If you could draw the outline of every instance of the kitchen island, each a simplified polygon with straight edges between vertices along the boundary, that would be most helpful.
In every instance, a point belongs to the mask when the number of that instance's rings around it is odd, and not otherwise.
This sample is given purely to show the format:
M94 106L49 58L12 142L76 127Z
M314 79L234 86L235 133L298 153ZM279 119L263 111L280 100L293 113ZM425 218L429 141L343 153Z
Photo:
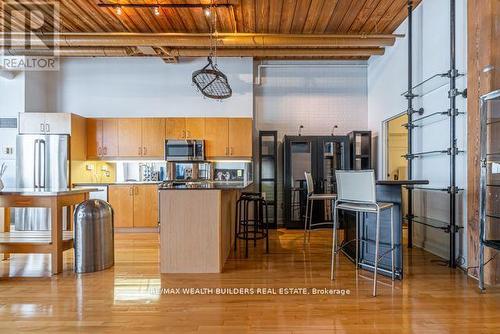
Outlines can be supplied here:
M207 182L203 183L196 183L174 184L160 187L159 194L160 240L160 273L220 273L229 255L234 241L235 209L236 202L241 192L249 189L252 183L246 182Z
M4 219L3 230L0 234L0 253L3 253L6 259L10 253L47 253L51 254L51 261L52 265L51 269L53 274L61 273L63 269L63 251L73 248L73 235L72 231L63 231L63 207L69 207L74 206L88 199L89 192L98 190L93 188L85 189L45 189L23 188L14 188L0 190L0 207L4 207ZM25 208L27 207L36 207L49 208L51 211L51 231L28 231L10 232L10 208Z

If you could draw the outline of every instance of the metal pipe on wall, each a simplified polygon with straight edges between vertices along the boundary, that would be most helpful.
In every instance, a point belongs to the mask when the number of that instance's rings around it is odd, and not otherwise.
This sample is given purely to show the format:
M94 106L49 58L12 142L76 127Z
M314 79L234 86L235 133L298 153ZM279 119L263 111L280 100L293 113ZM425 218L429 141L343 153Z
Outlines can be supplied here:
M408 90L406 96L408 103L408 108L407 112L408 118L407 122L408 126L408 143L407 174L409 180L413 180L413 172L412 168L413 162L412 150L413 134L412 136L413 128L412 122L413 118L413 100L414 96L413 94L412 57L412 33L413 35L412 21L413 1L409 0L408 3ZM408 195L407 213L408 233L408 248L412 248L413 220L413 190L410 188L407 189Z
M456 227L456 195L457 191L456 182L456 155L458 152L456 134L456 117L457 113L456 102L456 97L458 93L456 87L456 78L458 74L456 67L456 0L450 0L450 68L449 72L450 86L449 94L450 106L450 171L450 184L449 189L450 201L449 205L450 215L450 230L449 255L450 253L449 265L452 269L456 267Z

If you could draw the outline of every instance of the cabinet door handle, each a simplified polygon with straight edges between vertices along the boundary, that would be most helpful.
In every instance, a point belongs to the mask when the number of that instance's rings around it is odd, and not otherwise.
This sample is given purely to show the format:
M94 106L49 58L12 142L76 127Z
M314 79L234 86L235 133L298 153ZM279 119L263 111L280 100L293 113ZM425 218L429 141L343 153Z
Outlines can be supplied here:
M187 138L191 138L191 133L188 129L187 134Z
M233 155L233 147L231 147L230 150L230 155Z
M102 156L102 148L100 147L99 146L97 152L99 153L97 154L98 156Z
M107 155L107 147L104 147L103 150L103 154L106 155Z
M129 195L132 196L133 196L133 187L129 187Z
M45 132L45 128L43 123L40 123L40 130L41 132Z
M147 153L147 148L145 147L143 147L143 152L142 150L143 155L146 155Z
M47 123L46 122L45 127L46 132L50 132L50 125L51 124Z
M142 149L140 146L138 149L138 155L141 156L142 154Z
M136 186L135 185L134 190L135 195L138 195L139 191L138 193L138 187Z

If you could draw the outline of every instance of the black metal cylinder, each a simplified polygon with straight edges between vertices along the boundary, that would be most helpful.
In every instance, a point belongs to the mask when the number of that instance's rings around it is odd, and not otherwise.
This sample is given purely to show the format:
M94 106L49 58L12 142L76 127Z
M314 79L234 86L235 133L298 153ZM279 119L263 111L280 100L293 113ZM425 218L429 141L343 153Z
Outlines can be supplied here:
M450 87L449 95L450 109L450 189L449 187L450 195L450 239L449 246L450 248L449 255L450 253L449 266L455 269L456 265L456 202L456 174L455 170L456 164L457 145L456 134L456 116L457 112L456 107L456 79L457 75L456 64L456 26L455 0L450 0L450 69L449 73Z
M413 138L412 134L413 130L412 124L413 114L413 94L412 59L412 19L413 1L409 0L408 3L408 88L407 95L408 107L407 111L408 119L408 143L407 141L408 148L407 171L407 176L409 180L413 179L412 162L412 146ZM408 248L412 248L413 214L413 193L411 188L408 188L408 204L407 212L408 234Z

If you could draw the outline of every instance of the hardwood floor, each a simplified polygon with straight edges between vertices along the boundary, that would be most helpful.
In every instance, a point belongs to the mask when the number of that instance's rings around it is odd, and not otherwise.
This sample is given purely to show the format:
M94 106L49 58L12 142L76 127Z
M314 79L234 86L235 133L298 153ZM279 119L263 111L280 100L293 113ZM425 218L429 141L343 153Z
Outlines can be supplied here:
M476 281L467 278L462 271L449 269L433 262L437 257L418 249L405 252L405 281L392 283L386 278L381 279L377 298L371 297L371 273L360 271L356 277L353 265L341 255L337 280L332 282L329 278L330 234L326 231L314 232L310 246L303 248L301 231L279 230L272 235L271 254L265 255L262 243L252 250L248 260L240 254L232 255L222 274L181 274L159 275L158 234L118 234L115 241L115 266L111 269L91 274L75 275L72 270L73 256L71 250L64 254L64 273L50 278L50 258L45 255L13 255L11 260L0 263L0 333L38 332L59 333L183 333L187 332L204 333L411 333L500 333L500 288L489 288L483 295L478 292ZM177 294L172 288L232 288L332 288L349 290L350 294L329 296L325 295L201 295ZM159 294L160 288L171 294Z

